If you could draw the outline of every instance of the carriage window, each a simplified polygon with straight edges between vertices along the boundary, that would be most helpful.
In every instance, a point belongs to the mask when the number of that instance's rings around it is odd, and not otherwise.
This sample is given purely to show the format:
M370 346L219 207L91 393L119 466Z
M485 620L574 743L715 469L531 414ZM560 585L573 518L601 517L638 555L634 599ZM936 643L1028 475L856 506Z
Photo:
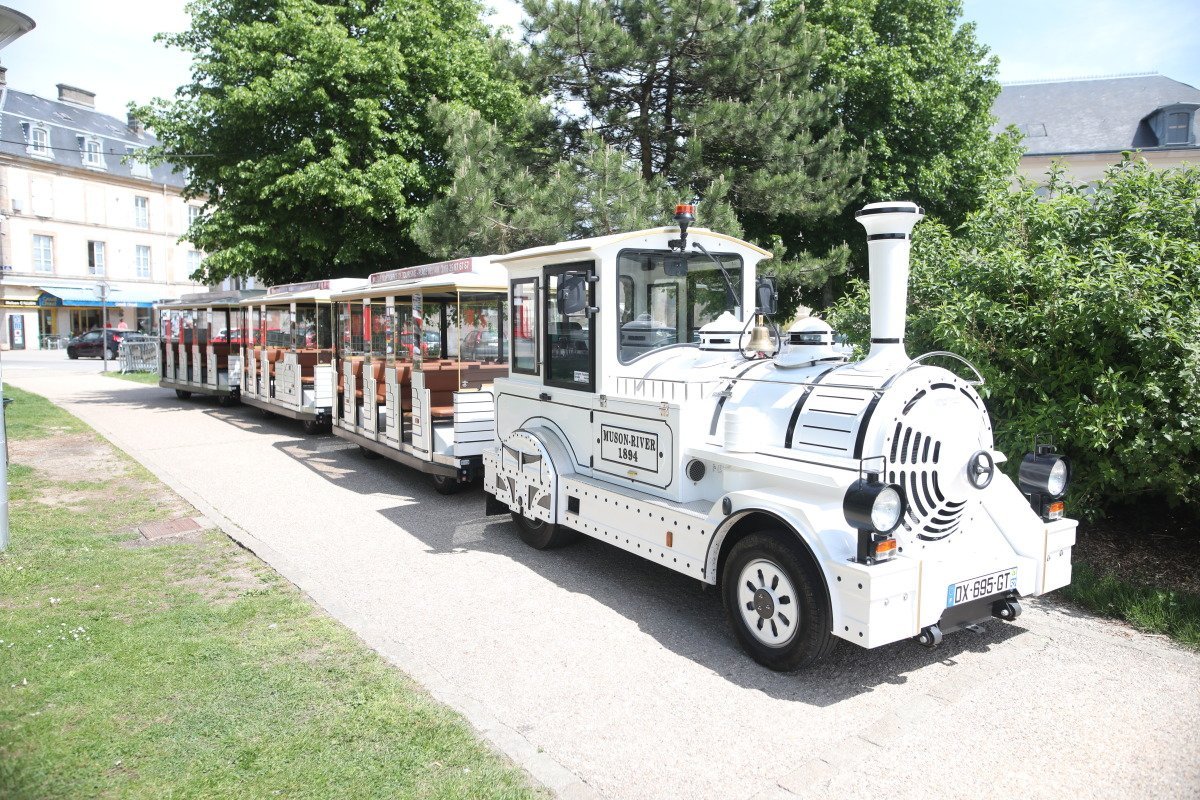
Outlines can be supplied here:
M196 311L196 329L197 343L202 347L207 347L209 342L210 328L210 312L206 309L200 309Z
M410 364L413 360L413 351L416 345L416 334L413 319L411 299L406 297L397 297L395 303L393 327L394 350L396 361Z
M715 319L726 310L740 317L743 272L741 257L728 254L714 254L725 273L711 260L698 254L691 254L684 273L679 270L680 264L668 264L680 256L662 251L623 251L618 258L618 299L622 320L619 331L619 350L621 364L644 354L671 345L698 341L699 328ZM730 298L730 284L735 297Z
M288 309L268 306L265 311L264 317L265 339L266 346L274 348L286 347L290 345L290 333L285 338L284 325L284 316Z
M182 311L182 340L185 345L189 347L193 344L194 310L189 309Z
M511 338L513 345L512 371L518 373L537 374L537 344L536 333L539 322L537 311L537 278L512 281Z
M371 337L370 348L371 356L384 356L387 351L387 330L386 308L384 302L375 302L370 305L370 333Z
M545 368L545 384L588 391L594 390L595 341L592 315L587 312L569 315L562 312L559 306L558 290L569 275L590 276L593 272L593 262L580 262L572 264L548 266L545 270L545 290L544 294L546 343ZM587 283L587 306L594 306L594 284Z
M253 306L250 313L251 322L250 320L251 339L252 345L256 347L262 347L264 342L262 326L262 316L260 307Z
M461 317L456 333L459 344L459 355L462 360L487 364L506 363L508 359L503 300L493 296L488 298L462 298L459 305Z
M298 304L295 312L294 345L297 349L311 349L318 346L317 325L318 316L316 304Z
M350 355L365 355L364 325L364 310L361 301L352 300L347 303L348 310L347 351Z

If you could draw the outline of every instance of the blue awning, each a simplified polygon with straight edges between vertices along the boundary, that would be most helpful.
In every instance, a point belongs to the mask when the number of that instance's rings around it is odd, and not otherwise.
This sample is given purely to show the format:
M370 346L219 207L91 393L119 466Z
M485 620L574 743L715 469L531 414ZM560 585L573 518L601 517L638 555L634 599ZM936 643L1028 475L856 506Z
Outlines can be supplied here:
M161 299L160 291L154 289L111 287L105 304L109 306L147 308L151 307ZM85 307L101 307L101 301L95 289L88 287L75 287L41 286L42 291L60 299L62 306Z

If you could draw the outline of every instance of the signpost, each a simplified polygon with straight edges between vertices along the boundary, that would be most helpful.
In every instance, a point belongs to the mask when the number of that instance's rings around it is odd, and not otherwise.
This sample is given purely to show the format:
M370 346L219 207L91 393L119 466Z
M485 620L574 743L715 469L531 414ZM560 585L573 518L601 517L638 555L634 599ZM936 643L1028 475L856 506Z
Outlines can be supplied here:
M108 332L107 309L107 301L108 293L110 288L107 281L100 281L95 285L95 290L99 296L101 303L101 347L102 371L107 373L108 363L108 359L107 354L109 341Z

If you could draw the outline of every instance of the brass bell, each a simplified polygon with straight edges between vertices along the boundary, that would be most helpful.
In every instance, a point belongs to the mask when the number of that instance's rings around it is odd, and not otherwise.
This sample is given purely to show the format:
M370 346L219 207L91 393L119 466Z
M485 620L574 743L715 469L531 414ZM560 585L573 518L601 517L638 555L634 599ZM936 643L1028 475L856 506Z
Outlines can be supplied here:
M745 349L764 355L774 350L774 343L771 338L769 332L764 323L764 318L761 314L756 316L756 323L753 329L751 338Z

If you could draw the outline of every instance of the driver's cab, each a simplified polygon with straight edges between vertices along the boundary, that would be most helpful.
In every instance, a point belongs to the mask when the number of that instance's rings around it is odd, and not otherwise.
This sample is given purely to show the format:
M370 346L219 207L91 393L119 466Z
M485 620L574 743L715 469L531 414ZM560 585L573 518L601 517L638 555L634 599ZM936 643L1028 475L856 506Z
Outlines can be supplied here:
M571 452L575 469L657 494L673 494L679 453L674 444L680 414L699 413L699 402L686 409L687 400L703 400L717 379L742 357L734 351L750 339L755 309L761 305L755 268L771 253L733 237L684 224L529 249L493 259L510 271L509 321L512 346L509 377L497 381L497 437L500 442L517 429L539 424L556 431ZM630 448L619 442L647 442L646 433L656 437L653 448ZM702 338L729 343L723 352L702 347ZM725 333L712 337L714 326ZM631 429L639 438L627 439Z

